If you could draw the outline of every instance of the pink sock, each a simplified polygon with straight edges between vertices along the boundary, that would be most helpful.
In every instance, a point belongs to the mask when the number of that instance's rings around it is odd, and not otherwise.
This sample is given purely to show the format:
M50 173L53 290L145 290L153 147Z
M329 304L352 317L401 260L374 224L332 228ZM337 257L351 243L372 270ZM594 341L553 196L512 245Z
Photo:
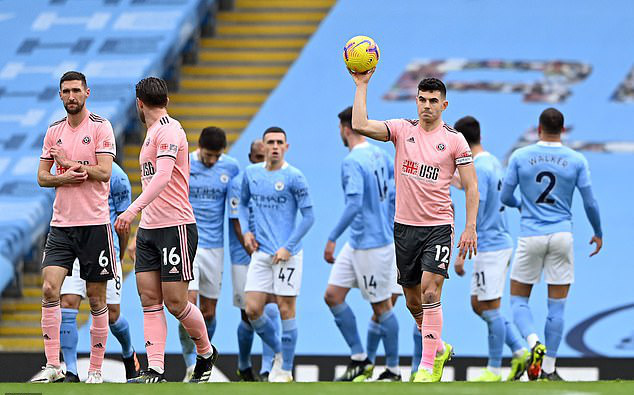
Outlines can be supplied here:
M443 317L442 314L442 308L440 302L429 304L423 304L424 313L422 331L422 339L423 351L420 366L432 373L438 345L441 340L442 324Z
M197 307L190 302L189 301L187 306L177 318L182 324L196 345L198 355L204 355L211 352L211 345L208 337L207 330L202 313L200 311Z
M100 372L103 362L105 353L107 337L108 337L108 307L106 306L97 311L91 311L92 319L92 323L90 328L91 350L90 355L89 372Z
M162 304L149 306L143 308L144 314L144 329L145 345L147 353L148 367L155 368L161 373L164 371L164 362L165 346L167 334L167 324Z
M42 314L41 325L44 342L45 352L47 361L47 365L51 365L56 367L60 367L60 359L59 355L60 351L60 337L61 315L60 300L49 302L42 301Z

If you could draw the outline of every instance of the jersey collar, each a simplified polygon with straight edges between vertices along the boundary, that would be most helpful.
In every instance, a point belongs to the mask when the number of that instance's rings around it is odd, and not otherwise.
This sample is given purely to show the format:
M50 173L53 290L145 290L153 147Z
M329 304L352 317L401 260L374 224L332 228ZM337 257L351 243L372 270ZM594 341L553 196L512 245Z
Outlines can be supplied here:
M564 145L560 142L552 142L542 141L538 141L536 144L538 145L552 147L561 147Z
M483 151L479 153L474 156L473 159L474 160L479 157L483 157L492 155L490 153L486 151Z
M369 146L370 144L369 142L365 141L363 142L358 144L353 147L352 150L355 150L359 148L365 148Z

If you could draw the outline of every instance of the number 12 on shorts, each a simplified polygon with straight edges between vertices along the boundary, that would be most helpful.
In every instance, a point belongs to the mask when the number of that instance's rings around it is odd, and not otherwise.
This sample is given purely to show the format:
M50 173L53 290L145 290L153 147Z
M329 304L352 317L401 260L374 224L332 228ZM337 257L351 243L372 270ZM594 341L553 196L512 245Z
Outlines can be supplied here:
M435 261L439 261L442 263L449 263L450 249L448 246L445 246L437 244L436 246L435 244L436 251Z

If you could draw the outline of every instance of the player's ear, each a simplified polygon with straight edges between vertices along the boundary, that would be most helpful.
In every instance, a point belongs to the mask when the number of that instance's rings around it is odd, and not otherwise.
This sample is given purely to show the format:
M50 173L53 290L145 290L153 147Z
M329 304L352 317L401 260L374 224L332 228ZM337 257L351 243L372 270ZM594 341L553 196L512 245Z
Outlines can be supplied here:
M86 88L86 95L87 97L90 96L90 88Z
M442 109L444 110L448 107L448 103L449 104L447 100L444 100L442 104Z
M167 97L166 109L169 105L169 97Z

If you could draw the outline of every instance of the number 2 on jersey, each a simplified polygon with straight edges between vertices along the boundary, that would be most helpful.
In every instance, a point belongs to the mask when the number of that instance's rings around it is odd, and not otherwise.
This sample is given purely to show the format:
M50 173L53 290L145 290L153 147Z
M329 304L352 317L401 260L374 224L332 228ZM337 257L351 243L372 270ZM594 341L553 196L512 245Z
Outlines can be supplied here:
M555 200L547 196L550 195L549 194L555 186L556 182L556 176L551 172L547 171L543 171L538 173L536 177L536 182L541 184L543 179L547 178L549 182L545 189L539 196L536 201L536 203L541 204L554 204Z

